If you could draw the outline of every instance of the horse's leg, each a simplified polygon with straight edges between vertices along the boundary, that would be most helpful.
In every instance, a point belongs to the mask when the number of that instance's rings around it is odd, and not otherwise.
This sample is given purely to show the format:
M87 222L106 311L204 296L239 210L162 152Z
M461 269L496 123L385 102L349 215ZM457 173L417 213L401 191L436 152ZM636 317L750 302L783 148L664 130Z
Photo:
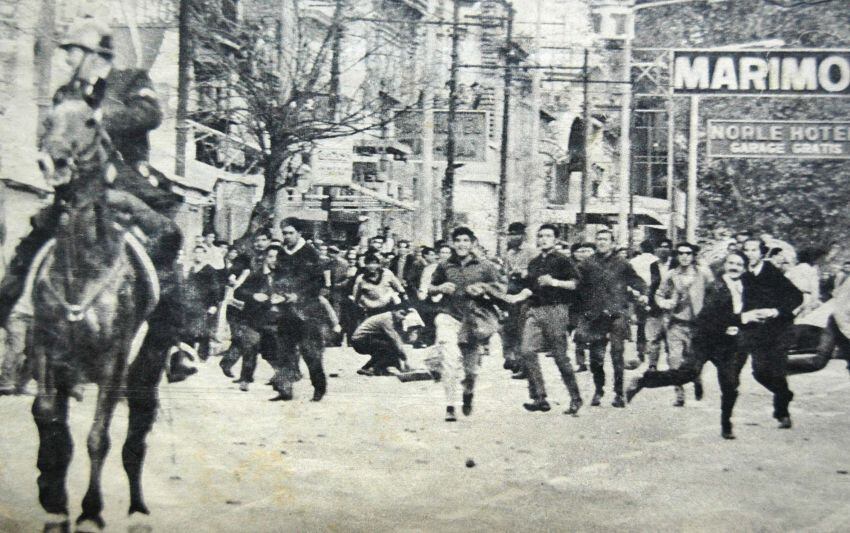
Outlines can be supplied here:
M32 412L39 434L39 446L37 464L40 474L37 480L39 491L39 500L46 513L68 516L65 480L73 451L73 443L68 424L68 396L66 391L57 389L53 376L53 372L47 368L45 347L37 347L37 356L38 392L32 407Z
M164 359L162 355L166 347L161 345L149 336L145 340L138 356L130 367L127 380L127 394L129 413L128 433L122 452L123 465L128 478L130 489L130 505L128 514L141 513L147 515L149 511L144 501L141 483L141 474L146 452L145 440L154 423L158 401L157 387L164 368Z
M92 522L99 529L103 529L105 523L101 516L103 505L101 490L101 475L104 462L110 446L109 428L118 399L121 376L121 372L117 369L112 371L113 377L101 384L99 388L94 421L88 436L87 447L90 459L90 481L88 489L82 502L82 512L75 523L80 524L86 521Z

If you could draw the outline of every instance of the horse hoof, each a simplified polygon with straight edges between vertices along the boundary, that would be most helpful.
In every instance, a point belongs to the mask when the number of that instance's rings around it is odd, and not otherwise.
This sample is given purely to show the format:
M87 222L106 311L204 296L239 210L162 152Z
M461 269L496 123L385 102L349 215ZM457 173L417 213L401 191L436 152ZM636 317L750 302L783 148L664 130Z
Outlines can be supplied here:
M70 533L70 523L67 515L61 514L48 513L44 518L43 533Z
M149 513L146 508L142 510L131 511L128 521L127 529L127 533L149 533L153 531L153 527L147 522Z
M89 517L82 515L77 520L75 529L76 533L100 533L105 527L105 522L100 516L94 517Z

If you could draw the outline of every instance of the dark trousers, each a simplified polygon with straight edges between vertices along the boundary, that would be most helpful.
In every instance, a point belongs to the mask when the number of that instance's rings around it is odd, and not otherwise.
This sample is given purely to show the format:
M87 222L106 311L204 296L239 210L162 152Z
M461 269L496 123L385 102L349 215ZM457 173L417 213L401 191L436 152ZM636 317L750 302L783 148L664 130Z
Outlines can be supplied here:
M520 304L511 306L502 324L502 332L503 354L505 359L513 362L522 363L523 357L521 350L521 342L524 323L523 317L525 310L525 306Z
M756 381L773 393L774 417L778 419L789 416L788 407L794 395L789 388L787 380L788 348L792 338L792 333L790 324L786 327L758 326L751 330L743 331L742 347L752 355L752 361L753 375Z
M656 388L672 386L681 386L698 379L706 362L710 361L717 369L718 382L721 390L721 424L724 430L731 431L731 418L738 394L739 380L740 373L748 357L739 351L735 341L723 340L713 343L701 340L695 342L691 357L686 358L679 368L662 371L654 370L647 370L640 379L641 385L646 388Z
M534 400L542 400L546 398L545 386L540 364L538 352L549 351L555 361L565 385L572 399L577 400L581 399L571 362L567 354L568 340L567 328L569 323L568 308L565 304L530 307L525 314L521 348L524 363L528 378L530 397Z
M275 335L266 332L267 341L263 343L263 333L243 323L231 321L231 346L219 365L224 369L229 370L242 358L240 377L240 382L252 383L254 379L254 374L257 364L258 353L264 349L267 351L273 348L272 343Z
M832 357L836 348L838 348L840 357L848 360L848 368L850 368L850 340L841 333L836 324L834 318L830 317L827 326L821 333L817 349L815 355L789 357L787 365L787 373L790 375L815 372L823 369Z
M394 344L387 339L379 335L355 335L352 339L351 346L357 353L371 356L370 360L363 368L373 368L377 370L384 370L389 367L394 367L398 368L400 360L404 359L404 354L399 351Z
M640 306L635 309L636 325L636 350L639 358L642 363L645 359L647 344L646 326L647 316L647 312Z
M292 386L301 376L299 368L301 357L306 364L314 391L314 398L323 396L328 388L323 364L324 337L320 323L316 318L309 320L288 320L278 328L278 344L275 357L269 359L275 369L273 384L276 390L280 392L290 392Z
M601 393L605 384L604 360L606 348L609 343L614 374L614 391L616 395L623 395L624 363L624 349L629 327L627 317L619 316L607 321L598 320L590 326L598 329L590 343L590 366L596 391ZM606 332L608 337L604 338Z

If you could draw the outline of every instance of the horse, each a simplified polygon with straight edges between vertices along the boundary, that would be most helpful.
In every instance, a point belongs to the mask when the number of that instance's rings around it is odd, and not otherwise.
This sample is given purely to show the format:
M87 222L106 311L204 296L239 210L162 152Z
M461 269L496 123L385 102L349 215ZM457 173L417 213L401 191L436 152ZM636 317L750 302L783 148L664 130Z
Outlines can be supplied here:
M40 251L29 274L32 292L33 318L30 353L38 386L32 409L40 440L37 460L39 501L59 530L68 530L68 499L65 482L74 447L68 425L69 398L78 384L91 383L97 384L96 412L87 441L91 477L77 522L78 530L102 529L105 525L101 516L103 501L100 486L102 468L110 446L109 427L118 400L126 398L129 410L129 426L121 457L130 487L130 513L150 514L142 494L141 477L146 448L145 439L153 424L158 402L157 388L166 362L146 340L146 320L160 299L156 271L143 246L144 236L135 237L125 216L113 206L121 203L120 193L108 185L122 163L99 119L103 91L91 93L68 91L56 98L44 125L41 148L46 157L39 163L56 191L59 212L57 234Z

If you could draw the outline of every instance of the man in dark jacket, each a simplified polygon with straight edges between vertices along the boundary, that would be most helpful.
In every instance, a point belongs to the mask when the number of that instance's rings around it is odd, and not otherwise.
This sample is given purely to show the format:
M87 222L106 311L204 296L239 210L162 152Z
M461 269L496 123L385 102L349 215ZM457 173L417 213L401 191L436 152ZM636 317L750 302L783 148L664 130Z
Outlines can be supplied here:
M738 393L739 376L747 355L742 353L738 345L743 305L743 288L741 277L746 270L747 259L739 252L733 252L726 257L723 268L723 276L706 288L704 305L694 321L691 357L686 358L681 366L662 371L651 368L630 383L626 395L629 402L641 389L684 385L698 378L706 362L711 361L716 367L721 393L721 422L723 438L734 439L731 418Z
M539 360L538 352L549 350L559 370L571 398L570 407L565 414L576 415L583 404L571 363L567 353L567 346L569 319L569 306L575 302L575 292L579 282L579 275L576 267L571 259L555 251L554 245L559 235L558 229L552 224L542 224L537 233L537 242L540 253L528 263L525 287L516 295L505 296L506 300L512 303L527 301L528 307L524 317L522 332L521 349L529 384L529 392L532 402L523 405L529 411L550 411Z
M645 283L626 260L616 254L613 248L613 233L606 229L598 232L596 238L597 253L580 265L581 283L579 288L583 305L583 313L577 331L577 342L590 342L590 364L595 386L595 392L591 405L600 406L605 381L604 356L609 341L614 373L614 399L611 405L621 408L626 406L623 398L624 360L624 344L629 332L629 307L630 297L635 297L643 306L648 302Z
M302 222L294 218L286 218L280 224L283 235L283 247L278 259L279 289L270 301L281 308L281 317L278 323L280 344L273 383L279 395L271 400L290 400L292 396L292 385L299 377L299 361L302 356L306 364L314 390L312 401L320 401L326 393L327 384L322 361L325 331L328 317L319 300L324 283L324 276L318 252L302 238Z
M743 350L752 355L753 375L758 382L774 394L774 416L780 423L780 428L789 429L792 425L788 407L793 397L787 382L787 353L791 342L794 311L803 301L802 294L790 280L773 264L764 260L768 250L766 245L760 239L750 238L743 243L743 251L749 262L749 270L742 277L744 294L742 320L743 324L741 342Z

